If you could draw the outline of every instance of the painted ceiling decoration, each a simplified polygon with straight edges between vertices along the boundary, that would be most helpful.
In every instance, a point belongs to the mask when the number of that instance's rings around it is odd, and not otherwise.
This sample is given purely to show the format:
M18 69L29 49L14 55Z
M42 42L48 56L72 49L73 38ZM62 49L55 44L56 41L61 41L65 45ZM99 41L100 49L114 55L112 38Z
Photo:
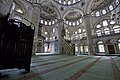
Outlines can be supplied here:
M56 2L62 5L67 5L67 6L76 4L77 3L83 0L53 0Z
M82 14L79 12L80 11L76 9L72 9L69 11L68 12L64 17L65 20L70 21L76 21L81 18L82 18Z
M52 4L48 3L44 3L44 5L43 3L41 7L40 18L47 20L54 20L58 18L58 16L54 6Z
M91 11L96 11L103 8L103 7L110 6L108 5L114 1L115 0L93 0L92 7L91 6Z
M72 11L74 12L69 12L68 15L65 16L65 19L69 21L72 21L80 19L82 16L78 11Z

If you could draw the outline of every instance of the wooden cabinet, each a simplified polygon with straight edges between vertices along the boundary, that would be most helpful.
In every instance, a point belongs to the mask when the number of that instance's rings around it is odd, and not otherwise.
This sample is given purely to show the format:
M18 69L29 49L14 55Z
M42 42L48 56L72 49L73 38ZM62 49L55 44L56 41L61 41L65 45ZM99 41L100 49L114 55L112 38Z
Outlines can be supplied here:
M13 20L8 20L10 21L4 20L0 20L0 69L9 69L13 68L24 69L29 72L30 70L31 57L32 53L33 40L34 36L34 29L33 29L29 26L27 26L24 24L20 22L17 22Z

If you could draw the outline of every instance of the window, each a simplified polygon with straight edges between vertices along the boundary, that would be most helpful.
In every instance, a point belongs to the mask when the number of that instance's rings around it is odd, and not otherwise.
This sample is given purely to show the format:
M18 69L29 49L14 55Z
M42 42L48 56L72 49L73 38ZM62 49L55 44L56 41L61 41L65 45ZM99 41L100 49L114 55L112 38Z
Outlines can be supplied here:
M101 30L97 30L96 32L97 36L101 36Z
M100 28L101 26L99 23L96 27L96 28Z
M82 19L80 19L80 23L82 23Z
M111 4L109 7L110 10L113 10L113 6Z
M88 52L88 46L84 46L85 53L86 52Z
M61 0L59 0L59 3L61 3Z
M116 0L116 4L118 5L119 4L119 0Z
M44 23L42 19L41 22L42 25Z
M104 20L103 22L103 26L108 26L108 24L107 20Z
M77 21L77 25L79 25L79 21Z
M64 1L63 4L66 4L66 1Z
M110 33L110 32L109 28L106 28L104 29L105 35L109 35Z
M47 36L45 39L46 40L48 40Z
M100 41L98 43L98 48L99 52L105 52L103 43L104 42Z
M84 29L81 31L85 32L87 30Z
M96 15L96 16L100 16L100 14L97 10Z
M83 46L81 44L80 49L80 51L83 52Z
M71 3L71 1L68 1L68 5L72 4Z
M73 26L75 26L75 22L73 22Z
M77 1L73 0L73 4L76 3L76 2Z
M22 14L24 12L20 9L17 9L16 11Z
M72 24L70 21L69 23L70 27Z
M81 33L81 29L78 29L78 32Z
M77 34L77 31L75 31L75 34Z
M78 48L79 47L75 46L75 52L78 52Z
M82 38L82 34L79 34L80 40Z
M115 22L116 21L112 20L111 19L110 24L115 24Z
M51 22L49 20L49 25L51 25Z
M53 34L55 31L55 27L53 30Z
M47 32L44 33L47 34Z
M106 14L106 10L102 10L102 13L105 14Z
M116 33L120 33L120 26L117 26L117 25L113 27L114 32Z
M52 24L55 24L55 21L52 21Z
M47 21L45 21L45 25L47 25Z
M66 21L66 24L68 24L68 21Z

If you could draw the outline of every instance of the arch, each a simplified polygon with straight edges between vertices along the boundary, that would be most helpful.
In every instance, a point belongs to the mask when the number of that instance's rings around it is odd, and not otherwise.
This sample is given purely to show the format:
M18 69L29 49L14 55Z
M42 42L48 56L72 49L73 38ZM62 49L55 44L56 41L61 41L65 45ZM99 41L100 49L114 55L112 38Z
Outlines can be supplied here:
M27 14L27 8L25 4L22 4L24 3L20 0L13 0L13 2L19 6L20 6L20 7L23 11L24 14Z
M51 5L51 7L54 7L55 11L56 12L59 19L61 19L61 16L59 11L56 6L51 3L52 2L46 1L42 1L41 3L42 5L45 4Z
M62 18L64 19L65 16L74 9L75 10L81 13L82 16L86 13L81 9L77 7L73 7L71 8L70 8L63 13Z
M72 8L70 8L63 13L62 18L63 20L64 18L64 23L67 25L72 26L76 26L80 25L83 21L82 19L84 14L84 11L78 8L74 7Z

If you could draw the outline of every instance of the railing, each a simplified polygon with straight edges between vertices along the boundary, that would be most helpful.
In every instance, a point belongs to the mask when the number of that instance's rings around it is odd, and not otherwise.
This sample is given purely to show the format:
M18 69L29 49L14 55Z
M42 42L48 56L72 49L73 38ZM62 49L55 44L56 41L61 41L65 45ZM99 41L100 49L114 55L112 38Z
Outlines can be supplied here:
M73 47L71 43L64 39L62 39L62 43L65 45L67 50L66 49L67 53L72 54L73 54Z

